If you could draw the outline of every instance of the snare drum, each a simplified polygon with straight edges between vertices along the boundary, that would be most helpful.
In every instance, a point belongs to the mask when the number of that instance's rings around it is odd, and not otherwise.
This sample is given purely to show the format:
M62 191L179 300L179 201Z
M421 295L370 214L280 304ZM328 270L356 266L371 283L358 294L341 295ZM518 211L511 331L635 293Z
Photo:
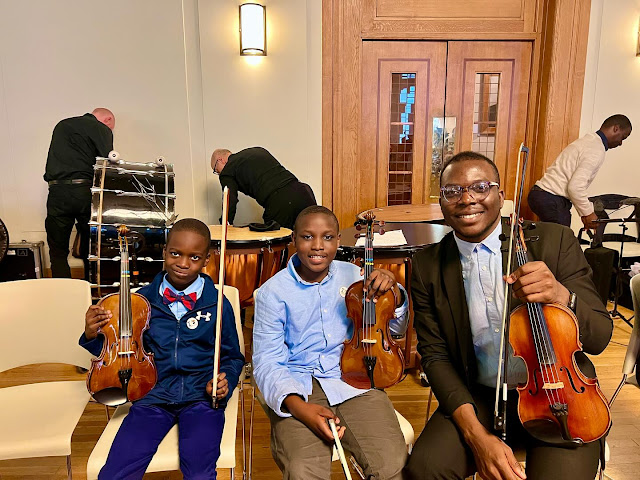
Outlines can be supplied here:
M229 226L227 230L227 246L225 258L225 284L233 286L239 290L240 302L242 309L253 304L253 292L276 273L285 267L288 259L288 246L291 241L291 229L283 228L276 231L254 232L247 227L237 227ZM220 254L220 240L223 232L220 225L209 226L211 233L211 258L208 265L202 270L214 279L214 283L218 281L218 269Z
M90 278L92 287L97 289L98 298L115 290L120 277L120 269L117 227L124 224L131 230L132 260L132 285L150 282L163 268L162 252L165 245L168 229L175 220L175 198L173 166L162 162L142 163L127 162L120 160L114 162L106 159L98 159L94 168L94 181L92 189L92 211L90 224Z

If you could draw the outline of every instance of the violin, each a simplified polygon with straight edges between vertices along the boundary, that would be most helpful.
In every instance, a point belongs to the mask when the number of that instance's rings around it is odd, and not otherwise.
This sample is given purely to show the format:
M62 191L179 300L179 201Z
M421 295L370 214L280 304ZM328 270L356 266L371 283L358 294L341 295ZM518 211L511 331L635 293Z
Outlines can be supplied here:
M508 356L504 344L506 337L512 347L514 355L523 359L527 372L527 382L517 386L519 396L518 415L523 427L535 438L545 443L563 447L572 448L597 440L607 434L611 426L610 413L607 402L598 385L598 380L587 377L580 371L574 358L576 353L582 351L577 318L571 310L563 305L525 302L517 307L508 315L511 293L508 283L506 287L503 321L503 336L500 348L500 363L498 372L494 426L506 437L507 366ZM516 179L519 175L521 157L525 156L519 194L517 181L514 199L518 199L516 211L511 216L511 231L507 270L511 273L511 264L514 257L519 268L529 261L528 252L523 226L519 216L528 149L521 144L517 166ZM501 413L498 405L501 400L503 409ZM531 242L539 237L530 237ZM502 401L499 395L502 387Z
M389 290L377 298L377 302L369 301L364 290L364 283L373 271L373 230L375 217L373 212L367 212L362 220L356 221L356 228L366 227L365 241L364 280L353 283L348 289L345 296L348 317L353 323L354 328L352 338L344 342L344 347L341 358L342 379L351 386L362 389L369 388L383 389L398 383L402 377L405 363L402 351L390 335L389 322L394 316L397 300L393 290Z
M509 340L515 355L523 359L527 367L527 383L518 387L519 396L518 413L521 423L532 436L546 443L568 446L575 446L594 441L607 434L611 426L610 413L607 402L598 384L598 380L586 377L579 369L574 359L575 352L582 351L577 318L567 306L556 304L524 303L513 310L510 317ZM515 249L518 267L528 262L527 248L521 226L517 226Z
M99 332L104 338L102 351L99 357L93 360L87 379L87 387L89 392L97 402L111 406L115 406L144 397L154 386L157 380L157 373L152 353L145 352L143 344L143 334L149 327L151 308L147 299L141 295L130 292L130 277L128 241L126 235L129 231L127 227L123 225L118 228L120 255L120 278L119 293L110 294L102 298L98 303L103 309L111 311L113 315L107 324Z

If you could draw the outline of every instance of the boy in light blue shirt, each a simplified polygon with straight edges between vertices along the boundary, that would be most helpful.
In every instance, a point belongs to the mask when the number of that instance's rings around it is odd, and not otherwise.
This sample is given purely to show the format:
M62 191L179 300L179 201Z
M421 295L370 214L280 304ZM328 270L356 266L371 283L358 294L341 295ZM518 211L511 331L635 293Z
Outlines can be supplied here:
M351 337L353 329L352 322L348 317L344 298L349 285L363 280L360 268L353 264L334 260L339 243L339 227L335 214L325 207L311 206L300 213L294 226L293 239L297 252L290 260L287 267L263 285L256 295L253 361L255 379L270 409L272 454L286 479L329 479L333 439L327 420L332 419L339 424L338 432L346 448L353 453L369 479L399 479L407 456L406 446L392 405L384 391L353 388L341 379L340 360L344 341ZM406 328L408 301L406 293L397 283L392 273L376 268L366 282L368 297L373 299L393 288L396 300L395 318L390 322L391 334L403 334Z

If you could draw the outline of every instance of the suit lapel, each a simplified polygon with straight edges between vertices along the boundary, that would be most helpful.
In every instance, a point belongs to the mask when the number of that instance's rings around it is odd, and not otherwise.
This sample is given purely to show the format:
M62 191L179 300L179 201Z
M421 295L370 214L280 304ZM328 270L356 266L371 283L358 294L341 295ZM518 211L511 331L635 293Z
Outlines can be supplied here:
M468 353L471 340L470 335L471 330L460 262L459 252L452 233L443 239L443 248L444 250L442 272L443 270L444 293L447 298L458 340L458 346L462 356L463 365L468 366Z

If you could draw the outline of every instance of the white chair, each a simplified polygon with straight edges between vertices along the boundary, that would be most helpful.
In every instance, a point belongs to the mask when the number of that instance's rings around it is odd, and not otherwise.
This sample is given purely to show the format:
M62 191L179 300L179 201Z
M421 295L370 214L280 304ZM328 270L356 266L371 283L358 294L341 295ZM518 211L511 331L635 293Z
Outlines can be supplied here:
M634 374L636 364L640 350L640 317L638 316L640 313L640 275L635 275L630 282L630 287L635 313L635 319L628 346L626 352L622 371L623 377L619 385L609 401L609 406L611 406L615 400L623 386L627 384L631 384L640 389L640 387Z
M127 403L118 407L106 427L88 459L87 468L87 480L96 480L99 472L104 465L113 441L118 430L129 410L131 404ZM240 388L235 388L225 410L225 422L221 444L221 452L217 464L217 469L230 469L231 474L230 478L234 478L234 471L236 464L235 446L239 396ZM159 446L152 460L147 468L146 472L153 472L174 471L180 469L178 442L178 425L175 425L168 433ZM233 307L240 348L244 355L244 344L240 314L240 305L238 289L225 285L223 292ZM244 368L240 377L240 385L244 378Z
M0 372L21 366L44 363L63 363L89 369L91 355L77 343L83 328L85 312L91 304L90 286L86 281L67 279L38 279L0 283ZM61 381L27 384L0 389L0 460L53 456L66 456L68 478L72 479L71 466L71 436L90 398L85 380L75 381Z

